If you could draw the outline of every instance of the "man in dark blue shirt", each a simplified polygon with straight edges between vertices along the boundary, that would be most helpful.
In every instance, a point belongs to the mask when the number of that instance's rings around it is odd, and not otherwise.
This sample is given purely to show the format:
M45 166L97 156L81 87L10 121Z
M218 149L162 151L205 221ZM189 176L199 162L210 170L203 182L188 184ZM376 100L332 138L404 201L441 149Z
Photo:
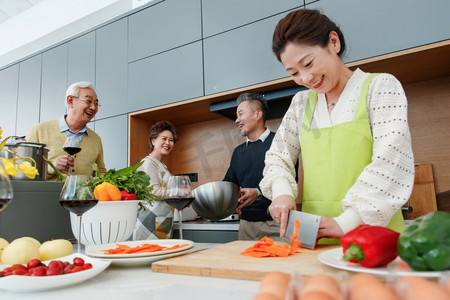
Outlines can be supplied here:
M264 127L268 112L267 102L262 95L250 93L243 93L237 99L237 117L236 121L241 135L247 137L246 142L236 147L232 155L230 165L226 174L223 180L235 183L241 187L241 192L238 206L236 210L241 212L240 218L239 235L239 239L244 240L258 240L265 236L269 236L273 239L279 239L279 224L276 223L266 211L271 203L271 201L263 196L259 189L259 183L263 177L265 154L270 147L275 133Z

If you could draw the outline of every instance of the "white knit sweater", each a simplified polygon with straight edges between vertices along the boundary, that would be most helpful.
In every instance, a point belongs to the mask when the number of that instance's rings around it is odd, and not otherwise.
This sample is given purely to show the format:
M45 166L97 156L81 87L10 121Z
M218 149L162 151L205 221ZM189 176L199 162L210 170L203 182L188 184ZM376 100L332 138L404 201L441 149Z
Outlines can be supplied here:
M409 199L414 181L414 162L411 144L410 133L407 120L407 100L403 89L399 81L393 76L389 74L380 74L374 78L368 89L367 110L374 142L372 161L363 171L342 200L343 214L334 218L345 233L362 223L386 226L399 208ZM281 195L290 195L296 199L298 192L294 166L300 154L300 137L305 105L307 101L309 90L296 93L275 136L270 150L266 153L264 177L260 184L261 191L268 199L274 199ZM358 69L351 76L331 114L328 113L325 95L319 94L311 128L325 128L353 120L360 92L362 85L369 74Z

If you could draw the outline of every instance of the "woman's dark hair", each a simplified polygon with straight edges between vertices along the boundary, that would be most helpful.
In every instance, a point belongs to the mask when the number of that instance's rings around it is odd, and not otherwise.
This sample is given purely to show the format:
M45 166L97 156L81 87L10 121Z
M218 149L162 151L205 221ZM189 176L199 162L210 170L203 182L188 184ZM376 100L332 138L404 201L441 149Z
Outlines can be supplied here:
M346 48L344 37L339 27L326 16L321 13L317 10L300 9L290 13L280 20L275 29L273 34L272 49L279 61L281 61L280 56L289 41L298 44L306 44L312 46L318 45L325 48L329 42L329 33L334 30L338 35L341 46L340 52L338 54L341 58Z
M149 135L148 135L151 151L151 153L154 149L154 147L152 143L152 139L156 139L162 131L168 130L172 133L174 142L175 144L178 140L178 137L175 128L173 124L167 121L161 121L156 123L150 128Z

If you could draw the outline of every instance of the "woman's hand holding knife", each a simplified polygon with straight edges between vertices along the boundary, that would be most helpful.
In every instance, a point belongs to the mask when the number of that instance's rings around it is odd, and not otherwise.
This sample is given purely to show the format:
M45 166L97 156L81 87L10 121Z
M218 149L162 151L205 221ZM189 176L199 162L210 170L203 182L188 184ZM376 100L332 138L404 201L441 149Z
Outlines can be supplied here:
M287 224L288 224L289 212L291 209L294 210L296 209L295 201L293 197L288 195L281 195L274 199L269 207L269 211L272 217L280 226L280 236L284 237L286 232Z

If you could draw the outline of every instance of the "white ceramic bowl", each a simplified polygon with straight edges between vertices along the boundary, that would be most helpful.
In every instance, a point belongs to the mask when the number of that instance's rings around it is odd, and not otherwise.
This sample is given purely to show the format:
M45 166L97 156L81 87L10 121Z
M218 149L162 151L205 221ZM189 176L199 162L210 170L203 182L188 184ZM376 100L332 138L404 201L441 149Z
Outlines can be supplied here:
M130 201L99 201L97 205L82 215L81 243L89 246L128 241L133 232L137 219L138 205L138 201ZM74 237L78 239L78 233L79 225L76 214L70 212L71 226Z

